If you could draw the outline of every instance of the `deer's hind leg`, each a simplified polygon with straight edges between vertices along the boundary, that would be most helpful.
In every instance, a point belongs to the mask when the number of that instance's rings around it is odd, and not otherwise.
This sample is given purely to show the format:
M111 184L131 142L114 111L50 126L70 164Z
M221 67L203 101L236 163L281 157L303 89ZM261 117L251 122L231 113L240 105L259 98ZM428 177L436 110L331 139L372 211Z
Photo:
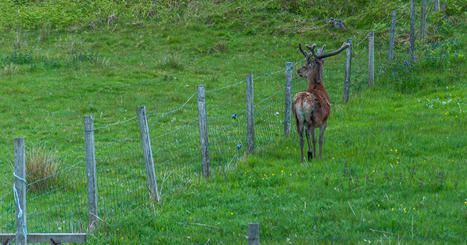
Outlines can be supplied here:
M307 127L305 131L306 136L308 145L308 153L307 157L308 161L311 161L313 157L312 149L310 139L310 132L312 132L313 136L314 139L314 129L310 127Z
M316 158L316 141L317 143L315 133L315 129L314 127L311 131L313 146L313 154Z
M301 162L305 161L304 160L303 148L304 144L303 133L303 127L304 129L303 125L299 125L298 127L297 125L298 133L300 138L300 142L301 158Z

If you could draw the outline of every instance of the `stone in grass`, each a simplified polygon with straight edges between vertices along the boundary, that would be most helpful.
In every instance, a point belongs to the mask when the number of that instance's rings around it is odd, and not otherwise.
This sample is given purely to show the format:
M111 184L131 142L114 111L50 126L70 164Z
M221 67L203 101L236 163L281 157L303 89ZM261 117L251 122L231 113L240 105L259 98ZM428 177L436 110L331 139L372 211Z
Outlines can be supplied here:
M339 19L335 19L332 18L328 19L324 19L324 21L326 24L330 24L328 25L337 29L345 29L343 30L347 29L346 25L343 20Z

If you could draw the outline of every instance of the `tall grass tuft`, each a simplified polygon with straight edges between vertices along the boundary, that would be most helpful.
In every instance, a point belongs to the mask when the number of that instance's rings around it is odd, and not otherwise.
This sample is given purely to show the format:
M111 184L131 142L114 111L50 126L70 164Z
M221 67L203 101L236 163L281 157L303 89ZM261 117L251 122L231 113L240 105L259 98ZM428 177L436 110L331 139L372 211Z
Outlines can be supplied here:
M35 192L42 192L48 190L55 185L58 181L57 175L59 167L59 161L56 155L53 151L49 150L44 147L40 146L34 146L31 150L27 152L26 161L26 179L28 183L28 191Z
M179 56L178 55L168 54L160 59L156 64L156 68L157 67L164 70L178 70L180 71L184 69L184 66Z

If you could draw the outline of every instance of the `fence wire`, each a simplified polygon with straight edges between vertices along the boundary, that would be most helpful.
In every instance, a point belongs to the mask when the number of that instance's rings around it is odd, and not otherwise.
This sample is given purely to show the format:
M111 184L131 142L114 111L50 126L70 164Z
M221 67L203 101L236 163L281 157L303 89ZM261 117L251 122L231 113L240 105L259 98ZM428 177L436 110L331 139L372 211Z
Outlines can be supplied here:
M99 219L104 222L120 214L152 205L147 186L146 168L138 128L137 115L106 124L97 123L95 128ZM148 120L159 191L163 199L189 188L191 183L202 176L202 168L195 92L188 96L176 99L182 103L159 111L148 111ZM36 233L62 233L85 232L87 228L87 193L86 162L82 159L74 162L66 162L65 167L54 174L29 183L27 187L27 209L28 231ZM235 164L247 153L245 79L244 77L219 87L206 90L206 101L208 134L210 149L211 171L215 174L222 174L235 168ZM256 152L265 149L283 134L284 116L284 92L285 68L253 77L255 92L255 140ZM353 47L350 99L368 87L368 37L366 33ZM15 179L0 179L0 233L15 233L15 208L11 188ZM387 30L390 26L390 14L375 27L375 82L387 75L390 67L387 63ZM324 64L323 79L332 103L340 103L342 96L345 68L341 59L330 60ZM307 83L305 79L295 78L292 83L293 94L306 89ZM406 5L399 7L396 26L407 25L408 21L407 14L400 12ZM395 59L408 56L407 50L396 46L394 52ZM264 238L264 240L293 241L322 241L318 239L291 240L287 238ZM74 154L85 156L84 148L80 147ZM116 140L114 132L124 132ZM294 71L297 67L301 59L294 62ZM431 8L428 8L427 15L431 13ZM226 90L230 93L217 93ZM173 221L179 225L181 221Z

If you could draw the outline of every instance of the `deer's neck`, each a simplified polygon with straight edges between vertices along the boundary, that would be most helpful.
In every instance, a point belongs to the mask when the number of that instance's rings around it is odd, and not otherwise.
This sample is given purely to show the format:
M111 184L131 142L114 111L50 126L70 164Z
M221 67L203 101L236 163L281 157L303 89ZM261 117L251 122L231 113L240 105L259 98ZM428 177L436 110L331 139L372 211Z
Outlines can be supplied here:
M308 86L307 90L310 91L314 89L324 90L325 92L325 88L323 84L322 75L322 65L315 63L313 67L312 73L308 74L307 80L308 78Z

